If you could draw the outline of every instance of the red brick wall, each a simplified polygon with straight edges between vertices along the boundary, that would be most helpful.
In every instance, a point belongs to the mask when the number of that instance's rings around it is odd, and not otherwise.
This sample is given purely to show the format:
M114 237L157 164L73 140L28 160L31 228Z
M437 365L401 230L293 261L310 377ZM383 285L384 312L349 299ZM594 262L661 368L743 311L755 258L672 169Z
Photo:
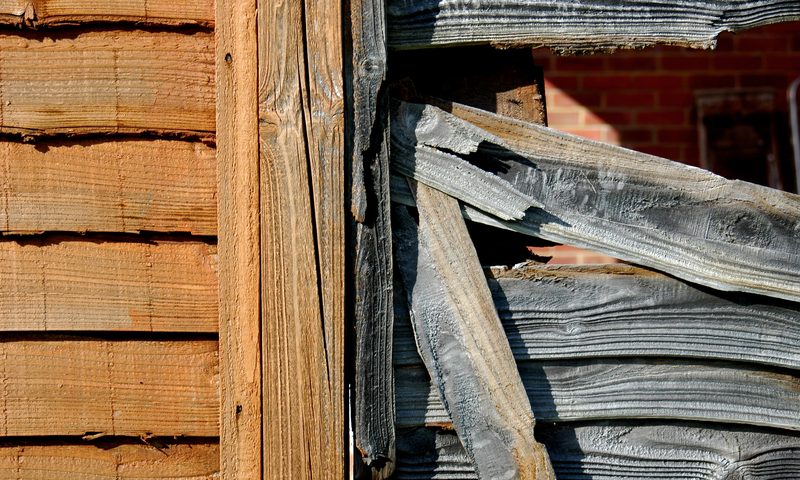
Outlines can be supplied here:
M691 50L675 47L659 47L633 51L618 51L612 54L564 57L556 57L546 50L534 50L534 59L544 68L549 126L557 129L695 165L699 162L698 134L694 106L694 93L704 90L765 87L775 89L776 110L787 111L786 88L791 81L800 75L800 21L763 27L735 34L725 33L720 36L716 51Z

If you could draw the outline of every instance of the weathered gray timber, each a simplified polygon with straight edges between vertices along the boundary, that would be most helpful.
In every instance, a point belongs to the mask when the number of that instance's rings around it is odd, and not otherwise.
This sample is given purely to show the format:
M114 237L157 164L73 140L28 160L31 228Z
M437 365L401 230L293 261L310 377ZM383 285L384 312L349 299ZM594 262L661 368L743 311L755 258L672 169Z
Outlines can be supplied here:
M538 421L553 422L607 419L657 418L738 423L796 430L800 430L800 377L784 372L760 370L746 364L741 364L659 359L594 359L590 360L534 361L519 362L518 368ZM448 416L424 370L418 367L407 367L396 370L397 412L397 425L406 427L448 424Z
M713 48L719 32L736 31L777 22L800 19L800 3L789 0L682 0L678 1L606 0L464 0L454 1L432 0L387 0L389 46L393 48L403 49L475 44L491 44L507 46L547 46L563 52L640 48L656 44L668 44L699 48Z
M800 370L800 308L797 304L741 293L731 294L702 288L656 272L626 265L619 264L599 266L533 265L508 270L492 269L489 280L490 290L516 360L647 356L696 358L751 362ZM398 366L418 364L419 358L407 320L397 319L393 362Z
M350 15L353 50L348 76L353 106L353 129L347 145L352 168L351 191L351 206L355 246L355 256L353 265L354 319L355 334L354 427L356 447L363 457L363 461L372 471L370 476L374 479L388 478L392 473L395 463L394 407L394 381L392 365L392 297L393 274L389 190L389 164L388 97L382 89L386 74L385 14L382 0L355 0L350 2Z
M482 165L485 175L511 184L519 193L541 203L543 208L529 208L521 221L505 221L499 218L486 221L549 240L599 251L621 259L655 268L687 280L722 290L743 291L798 301L800 294L800 196L734 180L728 180L703 170L619 147L592 141L461 105L450 104L451 111L468 126L446 129L449 140L440 142L440 130L434 129L433 140L425 139L428 145L437 144L440 148L484 138L475 152L468 158L472 163ZM436 172L432 181L415 173L415 177L435 187L455 185L464 190L484 188L475 181L465 187L459 173ZM456 193L457 198L485 212L490 212L483 199ZM393 129L412 128L413 109L399 110L408 119L393 122ZM438 112L436 117L451 125L455 121L444 112ZM417 168L428 159L424 154L415 157ZM393 157L393 163L408 164L406 159ZM497 185L496 180L490 178L483 183ZM475 133L475 127L485 130L485 134Z
M398 266L407 295L418 346L427 367L437 386L436 390L446 404L445 419L452 422L482 479L553 479L553 473L545 449L533 437L534 417L493 303L473 245L470 240L456 200L434 189L421 184L415 184L420 223L418 227L404 208L397 209L394 227ZM398 395L398 401L408 391Z
M635 424L599 422L575 426L565 425L537 427L537 434L547 446L558 480L607 479L611 480L644 479L674 480L678 478L715 480L726 479L771 480L800 478L800 434L718 424L646 423ZM451 432L417 429L404 432L398 440L399 462L396 476L398 480L444 479L453 480L477 480L474 468L455 435Z

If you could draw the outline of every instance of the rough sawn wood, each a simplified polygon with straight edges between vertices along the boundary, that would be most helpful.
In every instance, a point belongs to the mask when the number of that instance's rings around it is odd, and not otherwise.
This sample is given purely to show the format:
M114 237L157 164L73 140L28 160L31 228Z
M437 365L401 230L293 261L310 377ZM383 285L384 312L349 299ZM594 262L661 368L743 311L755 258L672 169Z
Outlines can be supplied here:
M89 1L79 0L1 0L0 5L0 23L28 27L75 25L93 22L122 22L149 25L194 25L210 27L214 25L214 2L207 0L93 0Z

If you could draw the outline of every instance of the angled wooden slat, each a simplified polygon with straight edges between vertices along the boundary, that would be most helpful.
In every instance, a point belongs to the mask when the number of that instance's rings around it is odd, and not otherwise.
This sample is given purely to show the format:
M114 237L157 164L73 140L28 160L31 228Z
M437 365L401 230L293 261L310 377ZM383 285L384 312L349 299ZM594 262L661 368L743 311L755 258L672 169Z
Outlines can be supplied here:
M543 422L556 422L607 419L662 418L739 423L796 430L800 430L800 376L790 373L759 370L744 364L724 363L706 363L661 359L599 359L571 361L521 362L518 366L537 420ZM449 424L449 418L424 370L410 367L397 370L397 423L402 426L435 425Z
M800 227L800 196L739 181L728 180L700 169L607 144L592 141L461 105L451 104L452 113L470 125L485 130L484 141L471 160L492 172L495 178L512 184L517 190L543 204L542 208L527 209L523 220L511 222L495 218L486 221L549 240L603 252L614 257L655 268L687 280L723 290L743 291L800 301L800 238L795 234ZM437 184L459 181L456 175L436 177ZM471 134L461 142L470 140L475 134ZM459 134L456 128L449 135Z
M0 331L130 331L217 332L217 274L216 247L200 242L117 242L104 240L88 241L66 237L50 237L40 240L30 240L22 244L10 240L0 241Z
M15 441L16 446L0 446L0 477L18 480L120 480L149 478L155 480L213 480L219 478L219 446L215 443L175 443L163 444L159 441L154 441L158 446L153 446L142 443L108 444L93 445L87 444L37 444Z
M387 4L389 46L402 49L452 45L489 44L508 46L547 46L563 52L640 48L656 44L668 44L700 48L713 48L718 34L724 31L737 31L766 24L800 19L800 5L793 1L725 0L686 0L678 2L663 0L644 2L633 0L593 0L587 1L571 0L556 2L544 0L469 0L445 2L438 0L389 0Z
M262 478L262 384L261 323L259 192L258 83L257 27L256 0L217 0L216 5L217 20L215 29L217 104L217 158L219 198L219 320L221 401L220 412L221 475L223 479Z
M215 128L214 42L212 33L155 32L134 30L110 31L106 30L45 36L37 34L16 35L4 33L0 37L0 133L30 136L54 134L164 133L212 138Z
M553 475L546 450L533 437L534 417L493 303L475 251L455 199L423 184L414 184L419 211L419 227L403 208L395 212L395 241L398 266L407 295L417 345L440 398L446 406L446 419L452 422L482 478L552 479ZM398 395L407 395L408 391L398 391Z
M149 341L143 340L121 341L60 337L41 339L7 337L0 347L3 360L0 370L3 418L0 424L0 436L86 435L156 436L217 436L219 404L216 341Z
M529 266L508 270L492 269L489 282L494 301L516 360L571 358L592 358L632 356L676 357L753 362L800 370L800 308L795 304L752 295L728 294L698 287L665 275L631 266L617 264L600 266ZM407 318L398 318L393 360L399 366L419 363L419 358Z
M93 232L138 232L142 230L164 232L187 232L199 235L216 235L216 165L214 148L201 143L161 140L117 140L108 142L87 141L51 144L39 143L35 145L0 141L0 182L4 187L4 194L0 198L0 229L6 233L24 233L50 231Z
M193 25L213 27L214 23L213 1L207 0L34 0L3 0L0 4L0 24L5 24L31 27L73 25L95 22L125 22L140 25Z
M575 426L567 425L537 427L537 434L546 442L558 480L601 479L650 479L673 480L677 478L706 479L729 478L744 478L762 480L797 478L800 474L800 436L792 433L716 424L646 423L594 423ZM404 480L438 479L459 480L477 480L475 469L455 435L451 432L422 429L410 431L399 438L399 461L396 478Z

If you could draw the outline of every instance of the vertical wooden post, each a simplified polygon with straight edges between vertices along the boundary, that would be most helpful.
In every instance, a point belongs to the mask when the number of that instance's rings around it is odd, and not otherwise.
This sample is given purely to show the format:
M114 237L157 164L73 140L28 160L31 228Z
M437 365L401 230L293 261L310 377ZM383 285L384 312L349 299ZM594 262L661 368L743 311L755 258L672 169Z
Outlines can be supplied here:
M257 97L256 0L216 0L216 43L217 127L219 258L219 331L221 387L220 449L222 478L228 480L255 479L261 476L261 398L259 230L258 226L259 176Z
M344 474L344 395L343 391L344 285L344 138L342 32L341 2L337 0L258 0L260 181L261 197L262 314L264 479L341 479Z

